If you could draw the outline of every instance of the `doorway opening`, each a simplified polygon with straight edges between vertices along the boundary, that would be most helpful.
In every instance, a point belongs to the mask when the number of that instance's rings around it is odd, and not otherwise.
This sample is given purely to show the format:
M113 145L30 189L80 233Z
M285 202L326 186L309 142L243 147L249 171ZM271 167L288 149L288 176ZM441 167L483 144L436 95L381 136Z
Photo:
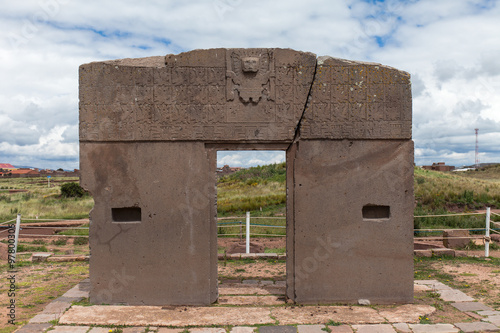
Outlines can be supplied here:
M217 154L216 184L217 202L217 233L219 296L219 304L237 305L242 304L264 305L281 304L285 301L286 283L286 214L287 210L286 155L284 150L263 150L253 147L246 150L226 150L218 149Z

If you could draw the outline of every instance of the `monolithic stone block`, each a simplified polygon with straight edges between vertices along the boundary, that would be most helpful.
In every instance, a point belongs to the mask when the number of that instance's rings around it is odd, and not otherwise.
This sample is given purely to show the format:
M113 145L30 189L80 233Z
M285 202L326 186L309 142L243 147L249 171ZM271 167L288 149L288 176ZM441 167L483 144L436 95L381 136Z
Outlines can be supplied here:
M221 49L199 50L161 57L94 62L80 66L80 142L81 184L94 195L95 206L91 213L90 236L90 299L92 303L166 305L209 304L217 301L217 218L215 185L216 155L218 150L271 149L287 150L287 296L293 301L303 303L355 302L365 298L372 303L411 302L413 290L413 144L411 140L411 90L408 73L378 64L343 60L286 49L268 48L264 49ZM250 258L258 255L233 255L229 259Z

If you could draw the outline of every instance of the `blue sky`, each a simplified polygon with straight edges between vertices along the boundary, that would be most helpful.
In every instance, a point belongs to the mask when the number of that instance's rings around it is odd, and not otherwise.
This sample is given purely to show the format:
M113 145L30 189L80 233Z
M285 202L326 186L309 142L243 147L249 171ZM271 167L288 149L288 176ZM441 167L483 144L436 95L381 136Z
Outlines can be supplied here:
M474 163L474 128L479 128L480 162L500 162L500 0L407 0L403 1L323 0L298 1L294 0L258 0L122 1L23 0L12 2L2 7L0 14L0 145L0 162L48 168L78 169L78 65L94 61L162 55L202 48L223 47L283 47L348 59L377 62L408 71L412 76L413 102L413 135L417 165L441 161L457 166ZM219 165L245 166L281 161L284 153L223 153Z

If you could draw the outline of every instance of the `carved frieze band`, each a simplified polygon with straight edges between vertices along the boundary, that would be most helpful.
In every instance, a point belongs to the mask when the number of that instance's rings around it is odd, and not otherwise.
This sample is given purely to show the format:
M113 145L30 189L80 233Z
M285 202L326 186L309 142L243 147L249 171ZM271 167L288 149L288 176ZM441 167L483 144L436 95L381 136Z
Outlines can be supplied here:
M123 66L105 62L88 64L80 66L80 140L85 141L185 140L222 141L291 141L307 100L315 69L313 55L288 50L277 55L274 49L228 49L225 55L225 62L218 62L219 67L196 67L189 63L168 63L163 67L145 67ZM310 139L327 138L411 138L411 96L409 78L397 70L371 65L355 65L343 66L321 65L317 69L310 100L303 119L300 133L302 138Z

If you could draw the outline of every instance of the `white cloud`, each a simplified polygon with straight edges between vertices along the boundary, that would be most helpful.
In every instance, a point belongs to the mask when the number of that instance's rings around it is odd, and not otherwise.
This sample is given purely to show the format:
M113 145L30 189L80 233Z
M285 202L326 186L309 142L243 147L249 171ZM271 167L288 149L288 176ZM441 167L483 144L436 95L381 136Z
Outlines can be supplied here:
M496 147L500 130L500 47L498 41L498 22L500 18L500 0L391 0L370 2L362 0L332 1L326 0L292 1L195 0L187 2L154 0L146 2L116 1L23 0L9 3L0 14L0 134L0 163L26 159L41 167L59 163L78 168L77 134L78 112L78 66L83 63L108 59L157 55L211 47L286 47L325 55L378 62L410 72L413 78L414 116L414 134L417 164L430 163L440 160L458 164L471 164L474 160L474 128L480 128L481 159L500 162L500 153ZM237 155L225 158L229 165L277 161L274 156L262 154L250 158Z

